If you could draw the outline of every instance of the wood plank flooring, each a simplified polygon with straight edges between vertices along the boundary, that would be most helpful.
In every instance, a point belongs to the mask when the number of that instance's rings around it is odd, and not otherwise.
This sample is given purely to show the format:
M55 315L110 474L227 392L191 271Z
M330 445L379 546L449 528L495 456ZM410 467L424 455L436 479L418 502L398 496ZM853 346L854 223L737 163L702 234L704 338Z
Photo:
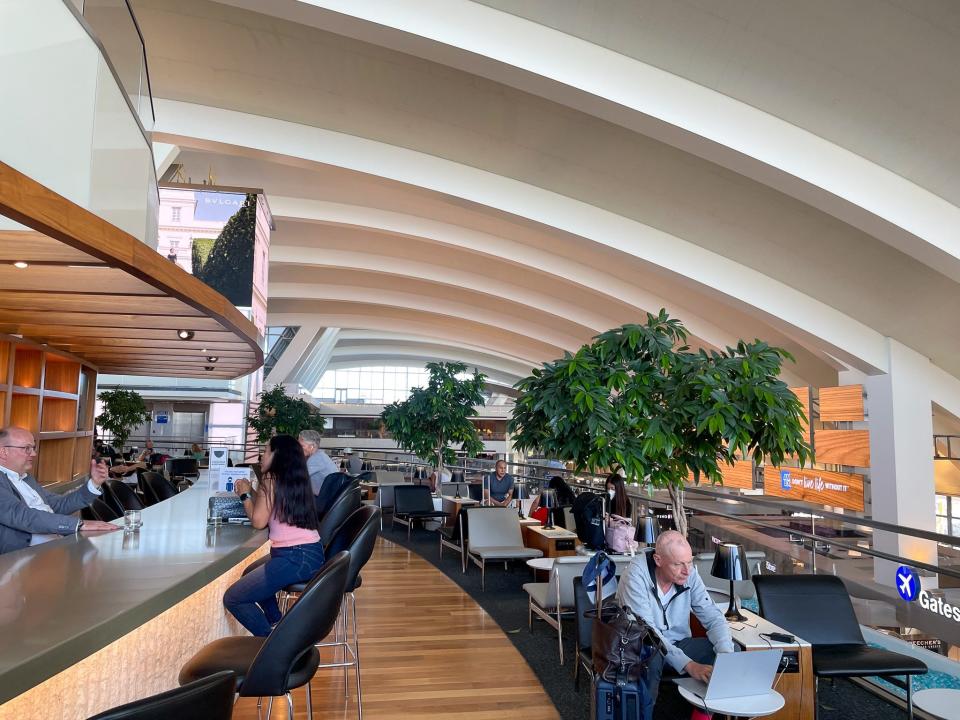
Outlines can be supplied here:
M532 670L496 623L460 588L435 567L416 554L381 538L369 563L362 572L363 585L357 592L364 717L372 720L402 718L443 718L447 720L489 720L521 717L527 720L554 720L560 716ZM312 684L314 716L317 720L343 720L356 717L355 681L351 671L349 700L345 699L342 669L320 669ZM256 699L244 699L236 703L235 720L257 719ZM296 718L306 718L305 692L297 689L294 694ZM272 719L287 718L285 699L275 699ZM323 660L332 659L328 650Z

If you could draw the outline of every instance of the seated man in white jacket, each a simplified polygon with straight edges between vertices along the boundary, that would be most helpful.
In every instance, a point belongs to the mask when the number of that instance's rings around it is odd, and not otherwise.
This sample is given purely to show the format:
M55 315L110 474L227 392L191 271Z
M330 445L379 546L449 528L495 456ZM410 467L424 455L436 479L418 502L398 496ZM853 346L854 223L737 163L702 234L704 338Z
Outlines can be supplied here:
M726 619L709 595L693 563L692 550L685 538L678 531L666 531L658 537L654 551L641 553L632 561L618 588L617 600L620 605L628 607L660 635L667 650L666 657L656 652L651 659L648 671L648 688L652 699L656 700L665 661L678 674L687 674L704 682L709 681L716 653L733 652L734 647ZM690 612L699 619L707 632L708 638L691 638Z

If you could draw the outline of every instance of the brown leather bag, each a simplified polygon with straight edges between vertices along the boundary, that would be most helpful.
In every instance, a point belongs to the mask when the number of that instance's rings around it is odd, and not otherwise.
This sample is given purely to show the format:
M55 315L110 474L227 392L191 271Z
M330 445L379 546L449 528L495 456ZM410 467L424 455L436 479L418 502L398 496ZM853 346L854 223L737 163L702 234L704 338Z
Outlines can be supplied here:
M592 628L591 645L594 668L596 674L606 680L613 682L634 682L640 680L645 672L649 650L648 636L651 631L645 623L630 612L629 608L613 607L605 607L599 617L594 620Z

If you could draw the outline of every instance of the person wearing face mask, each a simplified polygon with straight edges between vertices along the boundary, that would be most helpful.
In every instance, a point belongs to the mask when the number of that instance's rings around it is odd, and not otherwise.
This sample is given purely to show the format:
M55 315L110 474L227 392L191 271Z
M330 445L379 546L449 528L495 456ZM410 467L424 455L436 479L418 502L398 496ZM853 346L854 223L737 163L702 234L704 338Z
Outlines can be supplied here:
M617 473L611 473L606 480L607 504L607 510L609 514L617 515L627 519L631 519L632 508L632 504L627 494L625 484L623 478Z

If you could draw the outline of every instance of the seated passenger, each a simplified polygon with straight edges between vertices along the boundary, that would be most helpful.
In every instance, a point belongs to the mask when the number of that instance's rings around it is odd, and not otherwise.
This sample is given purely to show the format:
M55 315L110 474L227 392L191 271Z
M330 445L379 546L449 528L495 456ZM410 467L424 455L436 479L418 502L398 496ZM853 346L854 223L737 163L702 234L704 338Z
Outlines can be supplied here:
M324 565L324 548L318 533L318 521L304 453L297 440L289 435L279 435L271 438L265 450L262 465L263 481L255 492L249 480L237 479L236 488L247 515L256 529L268 527L271 547L269 560L242 577L227 589L223 601L224 605L244 627L255 636L266 637L281 618L276 596L287 585L310 580Z
M515 481L511 474L506 472L506 462L503 460L498 460L495 466L495 473L489 476L489 484L488 488L485 492L485 497L491 505L501 507L509 506L513 496L515 485Z
M554 491L556 502L555 508L571 507L575 499L575 495L573 491L563 478L558 475L554 475L549 481L546 488ZM542 493L537 495L530 507L529 513L529 517L534 517L546 524L548 508L540 508ZM562 514L558 512L557 519L562 518ZM565 522L555 523L565 527Z
M667 650L666 657L658 652L653 653L649 663L647 681L650 697L656 701L665 662L677 674L685 674L708 683L716 653L734 652L731 634L724 616L708 593L694 565L691 546L679 532L672 530L659 535L654 550L640 553L630 564L617 591L618 604L629 608L660 635ZM690 612L699 619L707 632L707 637L691 638Z
M298 440L305 454L312 488L314 495L319 495L326 477L337 472L337 467L327 454L319 448L321 436L317 431L307 429L299 433Z
M608 513L622 517L629 520L631 519L632 505L630 500L627 495L626 489L623 477L617 473L611 473L606 480L606 491L608 496L606 506Z

